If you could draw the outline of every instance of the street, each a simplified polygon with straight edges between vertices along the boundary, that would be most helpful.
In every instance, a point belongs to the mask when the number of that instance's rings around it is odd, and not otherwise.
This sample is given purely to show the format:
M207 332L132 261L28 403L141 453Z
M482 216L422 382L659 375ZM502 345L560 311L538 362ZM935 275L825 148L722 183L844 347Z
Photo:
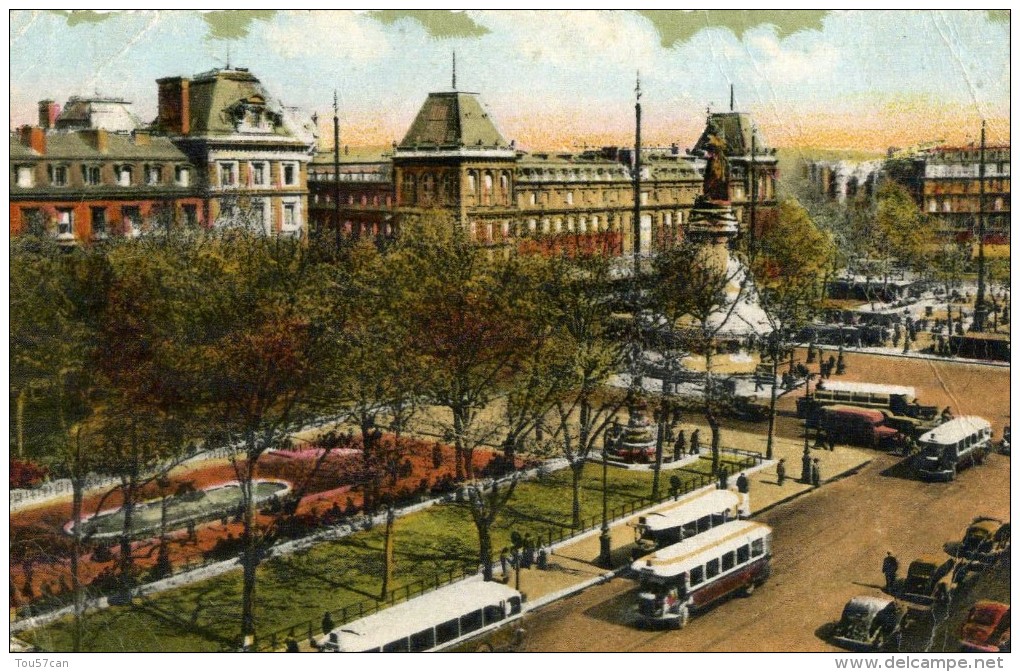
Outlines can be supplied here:
M858 595L882 595L883 579L879 566L888 549L899 558L902 575L912 558L925 553L942 553L943 543L958 540L975 515L1009 518L1009 457L991 454L985 465L964 471L954 483L927 483L910 478L895 456L877 453L874 460L858 472L773 509L756 518L774 528L773 577L750 598L734 597L695 617L683 631L647 631L636 628L631 618L637 583L621 577L540 610L526 618L526 651L566 651L833 652L842 650L825 640L848 598ZM922 651L927 639L922 629L907 636L905 646ZM954 633L939 638L932 650L958 651Z

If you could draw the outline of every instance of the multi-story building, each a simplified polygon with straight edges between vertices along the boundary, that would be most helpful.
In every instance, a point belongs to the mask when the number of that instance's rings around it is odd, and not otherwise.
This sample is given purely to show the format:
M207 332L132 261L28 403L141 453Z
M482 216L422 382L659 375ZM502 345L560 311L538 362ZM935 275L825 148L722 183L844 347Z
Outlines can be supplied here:
M270 96L256 77L244 68L214 70L191 78L175 77L159 79L159 116L151 128L142 128L125 100L101 97L71 98L61 111L52 100L40 101L38 126L20 128L10 139L11 233L33 226L43 227L67 242L118 233L135 234L176 220L206 225L246 225L278 235L305 236L308 216L307 168L317 141L312 123Z
M476 93L450 91L430 93L404 138L388 152L352 153L346 148L336 158L331 151L317 154L310 167L312 230L331 230L338 217L343 230L354 234L393 235L401 215L438 209L445 210L481 244L512 245L551 250L590 248L620 253L634 249L634 149L610 147L579 152L525 152L504 139ZM678 241L702 183L697 157L684 154L675 146L642 150L640 249L654 252ZM757 135L753 162L750 155L750 117L734 113L717 118L730 144L731 194L744 221L750 221L751 174L758 176L756 221L764 222L775 205L775 155ZM341 169L339 183L333 180L337 158Z
M269 95L259 80L245 68L215 69L191 78L171 77L158 80L159 102L155 131L166 135L185 153L198 169L198 188L204 200L206 222L252 226L270 233L302 236L307 230L308 195L307 167L313 155L316 140L313 122L299 119L296 113Z
M55 109L49 100L40 105L40 126L22 128L10 138L10 232L15 234L30 228L49 232L63 242L104 237L111 234L136 235L150 228L164 226L175 221L201 222L203 201L194 184L195 169L188 157L167 138L154 136L147 131L114 132L102 127L80 128L76 130L54 131Z

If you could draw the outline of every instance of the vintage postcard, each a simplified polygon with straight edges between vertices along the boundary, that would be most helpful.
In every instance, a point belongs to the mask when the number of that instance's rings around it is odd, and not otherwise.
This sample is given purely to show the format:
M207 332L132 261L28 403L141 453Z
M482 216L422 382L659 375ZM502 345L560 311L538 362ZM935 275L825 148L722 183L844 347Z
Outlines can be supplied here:
M807 668L821 655L847 665L859 651L883 652L886 667L1010 649L1010 10L257 10L12 10L9 15L9 500L10 649L22 666L77 663L74 653L357 652L696 653L785 655L782 663Z

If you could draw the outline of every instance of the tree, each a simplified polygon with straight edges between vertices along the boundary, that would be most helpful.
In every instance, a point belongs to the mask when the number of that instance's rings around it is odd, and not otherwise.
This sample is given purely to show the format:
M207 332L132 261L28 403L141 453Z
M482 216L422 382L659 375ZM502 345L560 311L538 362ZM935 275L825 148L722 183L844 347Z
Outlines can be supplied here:
M824 297L824 281L835 252L831 237L817 228L805 209L793 197L781 201L776 225L763 233L757 253L750 263L759 301L768 318L772 331L765 344L772 363L772 380L769 411L769 423L766 456L772 460L776 412L778 364L782 354L790 350L796 335L815 313Z
M621 395L608 394L603 385L620 367L624 358L623 344L611 334L610 326L612 317L608 306L611 271L608 257L592 255L558 262L554 281L548 285L548 301L555 309L552 318L557 328L551 349L561 355L550 359L553 364L550 374L562 392L557 395L554 403L556 422L554 437L560 443L562 455L569 461L572 476L572 527L580 527L580 485L588 457L599 443L599 439L624 404Z
M494 480L487 484L475 483L467 486L467 496L473 521L475 525L479 543L479 560L485 581L492 581L493 577L492 569L493 561L491 526L513 496L518 481L515 474L502 489L499 480Z
M916 269L922 268L925 260L927 249L934 239L935 229L930 218L923 216L907 189L897 182L885 181L877 192L876 221L875 231L878 235L874 240L875 244L885 247L886 252L897 258L902 265Z
M710 248L692 241L688 237L681 245L658 256L653 263L654 282L650 294L651 302L657 312L665 317L670 326L678 330L685 350L701 354L705 369L705 379L700 406L712 433L712 471L717 473L721 462L719 417L725 398L721 386L714 378L714 353L718 340L745 291L740 266L732 263L724 266ZM731 285L737 285L736 292L729 292Z
M539 332L534 318L538 295L526 272L527 260L519 256L500 257L477 245L442 212L402 220L400 236L388 258L394 282L399 282L396 303L398 315L412 327L408 331L407 352L418 358L425 370L422 392L450 413L450 422L442 421L444 432L454 444L458 481L474 478L473 452L477 446L494 441L500 430L494 423L481 420L480 413L498 396L535 346Z
M211 430L206 444L229 447L229 458L241 490L241 561L243 572L241 634L246 645L254 635L256 571L274 537L257 519L255 489L259 459L270 449L280 446L289 434L317 414L322 371L337 358L329 356L336 343L327 338L327 323L344 318L331 304L335 278L330 267L313 262L306 248L298 241L267 236L241 229L203 235L185 260L189 271L175 276L171 298L187 306L181 321L188 327L183 350L174 357L182 377L188 381L200 416Z

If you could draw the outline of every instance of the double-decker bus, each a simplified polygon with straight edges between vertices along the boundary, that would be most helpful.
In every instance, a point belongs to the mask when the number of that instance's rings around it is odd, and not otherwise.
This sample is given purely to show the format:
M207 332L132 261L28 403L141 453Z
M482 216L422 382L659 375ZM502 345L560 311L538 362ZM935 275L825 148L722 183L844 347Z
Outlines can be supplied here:
M734 521L714 528L692 538L659 550L652 555L634 562L631 569L637 573L640 583L637 608L639 621L642 625L681 628L686 625L692 612L701 610L738 590L748 596L770 576L772 529L764 524L748 521Z
M523 598L520 592L502 584L469 579L431 592L338 627L329 633L321 650L329 652L423 652L440 650L495 628L521 616Z
M634 525L636 538L637 553L644 554L669 545L675 544L716 527L737 519L741 497L732 491L713 489L696 495L687 499L670 509L642 515Z

